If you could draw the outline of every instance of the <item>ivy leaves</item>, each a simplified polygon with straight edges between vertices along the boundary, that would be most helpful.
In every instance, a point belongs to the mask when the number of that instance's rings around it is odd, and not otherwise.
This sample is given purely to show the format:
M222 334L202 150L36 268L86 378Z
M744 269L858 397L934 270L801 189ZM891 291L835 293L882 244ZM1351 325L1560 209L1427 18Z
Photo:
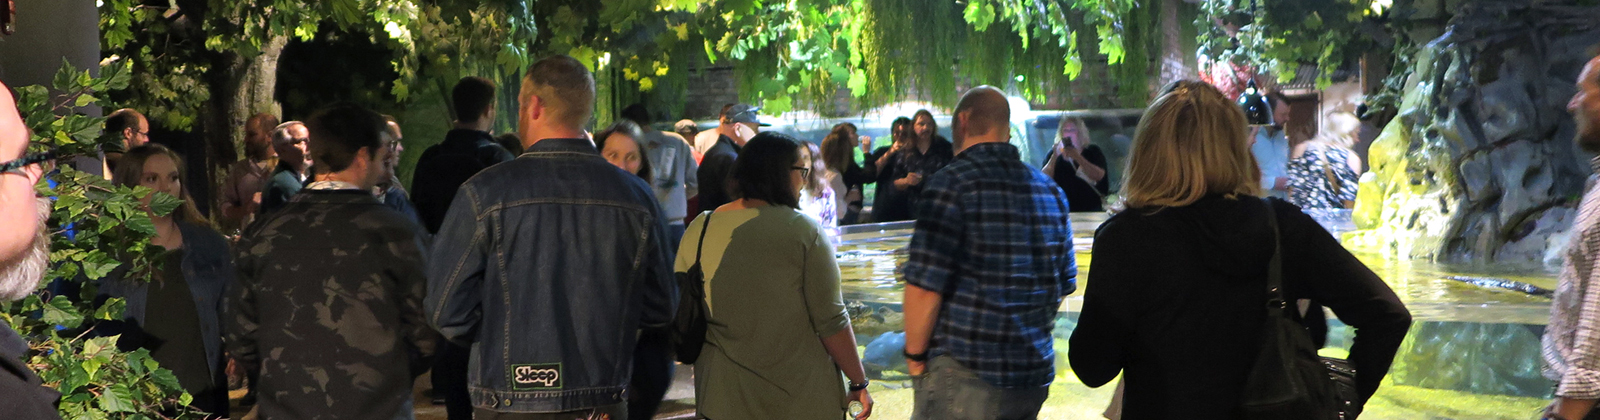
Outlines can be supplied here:
M1201 54L1215 60L1258 67L1275 75L1280 82L1292 80L1301 64L1311 64L1318 68L1317 86L1320 90L1331 84L1331 76L1337 69L1376 44L1362 27L1383 14L1383 7L1374 7L1375 0L1266 2L1244 2L1237 0L1205 0L1195 25L1202 28L1200 39Z

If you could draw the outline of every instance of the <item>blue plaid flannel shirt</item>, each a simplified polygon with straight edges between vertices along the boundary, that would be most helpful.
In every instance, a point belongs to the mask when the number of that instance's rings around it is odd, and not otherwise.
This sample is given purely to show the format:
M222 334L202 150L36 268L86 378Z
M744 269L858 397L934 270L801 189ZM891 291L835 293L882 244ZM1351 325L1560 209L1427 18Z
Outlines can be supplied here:
M1055 375L1052 330L1063 297L1075 291L1077 274L1066 195L1045 174L1022 163L1017 147L999 142L972 145L926 181L916 213L917 219L904 274L908 284L939 293L943 297L928 353L932 356L948 355L992 385L1006 388L1047 386Z

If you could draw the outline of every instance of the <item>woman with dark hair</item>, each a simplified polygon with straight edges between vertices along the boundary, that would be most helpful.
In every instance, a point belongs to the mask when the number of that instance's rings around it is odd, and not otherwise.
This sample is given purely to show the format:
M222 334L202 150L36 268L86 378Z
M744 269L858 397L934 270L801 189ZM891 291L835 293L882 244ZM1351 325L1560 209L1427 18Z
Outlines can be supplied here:
M826 168L819 147L814 143L801 141L801 155L799 163L810 168L809 173L800 191L799 206L801 212L811 217L819 222L823 228L830 230L839 227L835 191L825 177Z
M836 211L840 225L856 224L863 204L864 185L875 182L872 175L856 162L854 152L857 147L865 147L854 124L846 122L835 125L821 143L821 155L825 168L824 177L836 194Z
M154 191L141 200L147 212L159 193L182 200L182 204L166 215L150 214L156 233L150 244L164 249L152 279L128 278L126 265L102 280L97 301L117 297L125 299L126 307L121 320L102 324L95 330L102 335L122 335L117 346L128 352L141 347L149 350L151 358L172 372L182 387L194 397L190 406L219 418L228 416L228 400L221 339L220 314L224 293L234 283L235 273L227 242L196 209L184 185L183 161L175 152L158 144L151 143L126 151L113 174L113 183L118 186L148 188Z
M630 383L628 413L644 418L653 417L662 399L670 387L675 368L671 352L669 331L657 328L645 328L640 331L633 357L633 373ZM652 183L652 169L648 158L639 140L643 134L640 126L629 120L621 120L593 136L596 146L606 160L624 171L634 174L648 183Z
M911 219L911 209L907 195L903 190L895 187L897 169L895 157L912 142L912 119L900 116L891 123L891 145L878 148L868 158L863 171L872 176L875 187L874 203L869 215L870 222L877 223Z
M607 161L627 172L635 174L648 183L652 180L652 168L639 140L643 132L637 124L627 120L622 120L595 135L594 139L596 147Z
M873 405L851 327L840 293L840 275L833 246L815 221L798 211L800 190L813 169L800 159L800 143L785 135L765 131L747 143L733 165L729 185L734 201L700 215L690 225L677 254L676 271L687 272L698 260L705 277L708 328L704 348L696 364L695 387L698 414L710 419L839 419L845 416L847 402L861 402L864 410L854 418L867 419ZM849 380L848 389L840 378L840 369Z

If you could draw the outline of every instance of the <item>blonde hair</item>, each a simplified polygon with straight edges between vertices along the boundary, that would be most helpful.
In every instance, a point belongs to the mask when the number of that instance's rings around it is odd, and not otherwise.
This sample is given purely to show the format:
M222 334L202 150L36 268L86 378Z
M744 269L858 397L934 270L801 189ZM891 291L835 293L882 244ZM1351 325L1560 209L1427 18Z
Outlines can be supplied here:
M1059 123L1056 135L1058 140L1066 140L1060 136L1062 128L1066 126L1066 124L1072 124L1077 130L1077 135L1085 139L1086 144L1092 141L1092 138L1085 122L1081 117L1073 116L1066 116L1063 113L1063 116Z
M1359 119L1347 112L1332 112L1325 117L1326 122L1316 137L1316 140L1331 145L1343 148L1349 148L1356 143L1360 125Z
M1124 207L1153 209L1186 206L1209 194L1222 194L1230 198L1242 195L1260 195L1260 171L1250 148L1246 119L1241 109L1210 84L1192 80L1179 80L1168 84L1148 108L1139 121L1126 172Z

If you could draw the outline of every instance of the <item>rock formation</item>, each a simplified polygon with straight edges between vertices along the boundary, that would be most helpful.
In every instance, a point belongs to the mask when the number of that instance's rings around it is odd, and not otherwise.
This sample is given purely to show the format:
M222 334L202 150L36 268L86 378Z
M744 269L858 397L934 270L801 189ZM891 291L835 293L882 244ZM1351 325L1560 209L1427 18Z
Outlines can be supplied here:
M1499 263L1539 262L1552 247L1559 247L1589 172L1588 155L1573 146L1574 123L1564 108L1576 89L1574 79L1600 44L1600 8L1521 0L1489 0L1468 3L1456 12L1444 34L1421 48L1415 60L1400 110L1372 146L1369 155L1372 171L1362 179L1354 220L1361 230L1348 236L1351 246L1416 258Z

